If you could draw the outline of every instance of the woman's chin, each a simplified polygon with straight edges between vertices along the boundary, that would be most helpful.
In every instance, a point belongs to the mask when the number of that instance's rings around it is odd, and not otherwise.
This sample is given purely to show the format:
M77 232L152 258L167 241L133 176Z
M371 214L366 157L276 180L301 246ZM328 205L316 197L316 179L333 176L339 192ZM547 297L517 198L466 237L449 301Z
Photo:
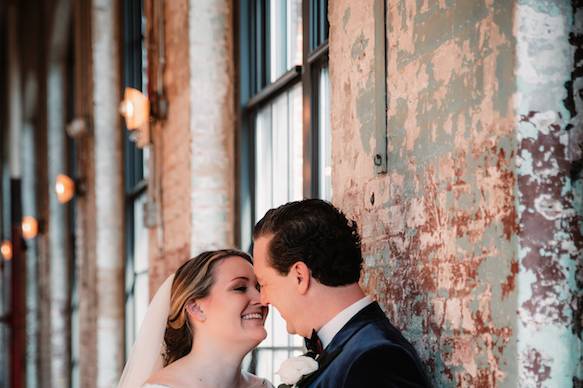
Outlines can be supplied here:
M254 330L250 331L248 331L249 336L248 337L250 341L253 341L253 347L257 346L260 343L267 337L267 333L264 327L258 327Z

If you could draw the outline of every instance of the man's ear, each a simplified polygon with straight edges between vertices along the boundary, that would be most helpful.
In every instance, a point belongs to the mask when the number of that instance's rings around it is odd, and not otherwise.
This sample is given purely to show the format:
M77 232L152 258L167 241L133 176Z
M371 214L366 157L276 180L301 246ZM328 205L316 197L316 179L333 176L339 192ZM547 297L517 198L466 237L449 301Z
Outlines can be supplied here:
M298 261L292 265L290 271L296 283L297 287L299 293L303 295L307 292L310 286L311 282L311 271L304 262Z
M200 306L195 300L190 300L186 305L186 309L190 316L195 320L200 322L204 322L206 320L206 316L203 310Z

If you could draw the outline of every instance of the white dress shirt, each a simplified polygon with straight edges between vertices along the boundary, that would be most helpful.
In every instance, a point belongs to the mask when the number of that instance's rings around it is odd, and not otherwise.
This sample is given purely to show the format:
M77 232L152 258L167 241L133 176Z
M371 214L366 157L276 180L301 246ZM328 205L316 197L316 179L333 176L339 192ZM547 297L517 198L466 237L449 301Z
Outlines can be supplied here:
M317 333L324 349L328 346L334 337L344 326L350 319L367 306L374 301L368 296L364 297L343 310L323 326Z

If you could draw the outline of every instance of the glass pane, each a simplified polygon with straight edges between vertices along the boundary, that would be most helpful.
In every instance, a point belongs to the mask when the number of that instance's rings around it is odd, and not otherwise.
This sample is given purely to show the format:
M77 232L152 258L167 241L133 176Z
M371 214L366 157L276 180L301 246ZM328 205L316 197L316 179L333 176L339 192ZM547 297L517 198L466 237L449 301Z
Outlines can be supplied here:
M256 200L255 221L259 220L269 209L290 201L301 199L303 195L302 187L303 183L302 169L303 165L302 124L302 100L301 85L298 84L288 92L281 95L270 105L262 109L256 116L255 126L255 196Z
M328 0L309 0L310 4L310 50L312 51L316 49L328 39L329 31L329 26L327 14L328 8Z
M134 305L134 293L128 295L126 302L125 330L126 335L125 340L126 360L129 355L135 339L136 333L134 328L139 324L136 324Z
M288 50L287 55L288 60L287 64L288 70L294 66L302 64L302 55L303 51L302 36L302 0L291 0L287 2L288 7L287 34L288 38L287 45Z
M265 212L271 208L272 200L272 145L271 122L271 106L267 106L258 113L256 117L255 138L256 155L255 166L256 183L255 192L255 200L256 214L262 217Z
M287 70L286 29L287 13L286 0L270 0L270 13L269 17L270 23L270 76L270 82L273 82L281 76Z
M301 65L302 59L302 0L270 0L269 5L269 55L270 77L269 81L273 82L295 65Z
M319 150L318 154L319 160L319 177L318 181L320 197L331 202L332 196L332 185L331 176L332 172L331 141L330 110L330 96L329 73L328 68L323 68L320 73L319 90L318 124L319 128Z
M255 120L255 186L256 210L255 217L256 221L264 215L267 210L293 200L297 200L303 198L303 177L302 173L303 163L302 128L302 86L298 84L278 97L258 113ZM281 363L295 352L302 353L303 339L298 336L291 336L287 333L286 324L278 311L272 308L266 322L267 338L258 346L257 374L278 383L280 379L274 375L273 368L277 369Z
M290 165L291 169L290 176L290 189L288 201L303 199L303 133L302 110L302 92L301 85L297 84L290 92L289 122L290 132L289 142L290 154L292 159Z
M134 255L134 272L142 272L147 270L149 266L148 253L148 230L144 225L144 214L143 210L147 195L143 194L133 202L133 212L134 216L133 223L134 245L133 249Z
M273 373L274 375L273 366L274 366L273 359L273 351L271 350L257 349L257 370L256 375L270 380L277 386L273 380Z
M286 347L290 345L290 337L288 333L287 334L286 324L280 314L276 309L272 309L273 321L273 328L272 326L273 334L273 346L278 347Z
M270 306L270 310L265 322L265 328L267 332L267 336L266 339L259 344L259 347L269 347L273 346L273 315L275 310Z
M288 94L286 93L278 97L273 104L273 144L272 148L273 152L272 158L273 164L273 203L279 204L287 202L288 195L290 162L288 151L289 138L288 137L289 132L288 127Z
M148 306L149 300L149 286L148 273L146 272L140 274L136 276L135 281L134 304L135 302L135 320L134 333L137 334L146 312Z

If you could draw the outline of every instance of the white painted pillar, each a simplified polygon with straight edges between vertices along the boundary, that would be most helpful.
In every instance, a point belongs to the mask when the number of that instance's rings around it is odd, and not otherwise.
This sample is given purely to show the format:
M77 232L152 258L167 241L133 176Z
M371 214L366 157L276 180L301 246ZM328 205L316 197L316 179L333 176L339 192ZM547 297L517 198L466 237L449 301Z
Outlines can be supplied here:
M66 172L65 125L66 97L64 93L66 84L65 75L65 66L62 58L58 58L49 64L47 79L47 117L48 131L47 135L48 155L48 177L49 211L48 229L50 264L50 276L51 364L51 376L52 386L68 386L69 376L69 360L68 347L69 335L67 327L68 318L69 270L69 259L70 253L67 249L67 238L66 215L64 206L58 202L54 191L54 187L57 175Z
M124 331L123 244L123 216L124 212L123 187L122 136L118 108L120 100L120 70L118 0L95 0L92 5L92 54L93 76L93 108L95 152L96 238L97 304L97 388L106 388L115 386L123 367Z
M234 190L235 184L234 165L235 161L234 144L235 125L234 96L235 80L233 50L232 2L224 0L189 0L189 54L190 76L190 126L192 142L191 209L192 218L191 239L191 255L195 255L206 249L232 246L234 242Z

